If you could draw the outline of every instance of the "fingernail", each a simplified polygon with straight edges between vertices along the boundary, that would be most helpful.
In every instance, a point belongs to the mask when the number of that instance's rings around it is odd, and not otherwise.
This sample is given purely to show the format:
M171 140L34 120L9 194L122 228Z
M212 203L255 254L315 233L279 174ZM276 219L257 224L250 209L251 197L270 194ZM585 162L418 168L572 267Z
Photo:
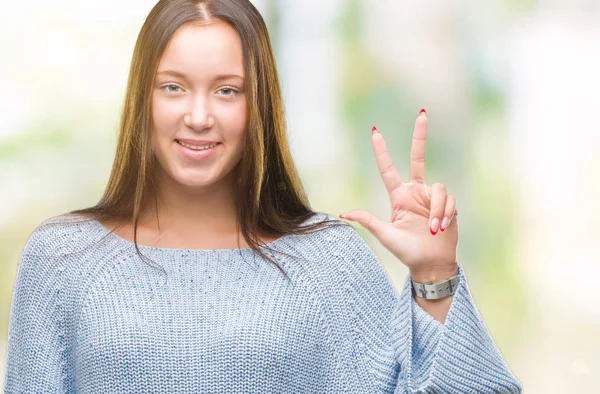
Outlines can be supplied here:
M444 217L442 221L440 229L442 232L445 231L446 228L448 224L449 219L446 217Z
M427 114L425 109L421 109L420 114L419 112L419 116L424 113L426 116Z
M431 221L430 230L433 235L434 235L438 232L439 228L439 219L436 217Z
M378 132L378 130L375 125L374 127L373 125L372 130L372 134L374 134Z
M345 213L344 215L343 213L338 216L341 218L345 218Z

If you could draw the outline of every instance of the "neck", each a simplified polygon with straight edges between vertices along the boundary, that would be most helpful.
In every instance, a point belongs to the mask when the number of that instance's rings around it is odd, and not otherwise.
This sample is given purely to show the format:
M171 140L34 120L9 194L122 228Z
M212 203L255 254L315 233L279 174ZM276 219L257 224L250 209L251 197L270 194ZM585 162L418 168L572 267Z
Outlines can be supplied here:
M230 234L238 232L239 226L237 222L232 172L217 182L201 189L192 189L176 182L171 178L165 175L160 177L157 181L158 204L155 208L153 200L140 216L140 224L156 229L160 223L160 232L167 232L205 234Z

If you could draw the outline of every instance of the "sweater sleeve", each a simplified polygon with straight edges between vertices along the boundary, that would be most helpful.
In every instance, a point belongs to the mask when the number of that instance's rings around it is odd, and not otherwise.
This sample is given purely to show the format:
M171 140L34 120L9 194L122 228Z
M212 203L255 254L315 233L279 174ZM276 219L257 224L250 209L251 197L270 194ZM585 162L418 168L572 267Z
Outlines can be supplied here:
M522 386L512 373L491 336L471 296L462 264L459 261L459 282L444 325L437 320L418 305L412 294L410 274L406 280L401 296L392 316L391 329L392 341L396 359L401 367L404 387L396 389L400 393L424 392L457 393L522 393ZM409 320L411 324L402 324Z
M53 241L47 238L48 232L38 229L28 239L19 262L12 296L9 319L5 382L4 393L62 393L66 391L64 387L65 349L63 326L63 312L62 307L64 290L61 284L61 274L63 270L59 260L48 255L48 245L55 245Z
M356 231L350 227L341 237L336 237L338 246L342 249L342 269L345 274L346 289L352 296L351 329L359 362L366 367L368 377L373 382L375 392L400 394L417 393L521 393L521 384L512 374L484 323L469 292L463 266L459 261L459 283L444 325L419 306L412 295L410 277L406 279L400 296L394 287L387 272L373 251Z

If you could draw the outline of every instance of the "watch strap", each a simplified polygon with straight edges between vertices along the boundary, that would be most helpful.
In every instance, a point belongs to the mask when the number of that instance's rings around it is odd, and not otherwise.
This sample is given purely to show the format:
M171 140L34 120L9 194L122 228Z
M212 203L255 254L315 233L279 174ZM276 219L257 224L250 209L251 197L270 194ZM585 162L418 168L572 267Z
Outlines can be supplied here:
M432 300L444 298L452 295L455 293L459 278L456 274L455 276L449 278L441 281L435 282L419 283L411 280L412 282L413 294L419 297Z

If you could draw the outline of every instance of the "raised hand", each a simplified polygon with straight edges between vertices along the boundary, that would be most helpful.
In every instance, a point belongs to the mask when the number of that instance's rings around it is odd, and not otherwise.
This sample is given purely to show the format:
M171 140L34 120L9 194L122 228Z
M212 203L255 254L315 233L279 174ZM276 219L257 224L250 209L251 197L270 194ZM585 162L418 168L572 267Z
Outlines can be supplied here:
M454 196L446 194L446 187L439 182L428 186L425 181L427 121L427 113L422 109L415 122L410 157L410 181L405 183L399 176L394 166L382 134L374 127L372 131L372 142L378 168L389 195L392 210L390 223L383 221L365 210L353 210L340 215L341 218L358 222L372 233L378 240L385 247L410 269L412 279L419 282L445 279L457 273L456 255L458 238L456 203Z

